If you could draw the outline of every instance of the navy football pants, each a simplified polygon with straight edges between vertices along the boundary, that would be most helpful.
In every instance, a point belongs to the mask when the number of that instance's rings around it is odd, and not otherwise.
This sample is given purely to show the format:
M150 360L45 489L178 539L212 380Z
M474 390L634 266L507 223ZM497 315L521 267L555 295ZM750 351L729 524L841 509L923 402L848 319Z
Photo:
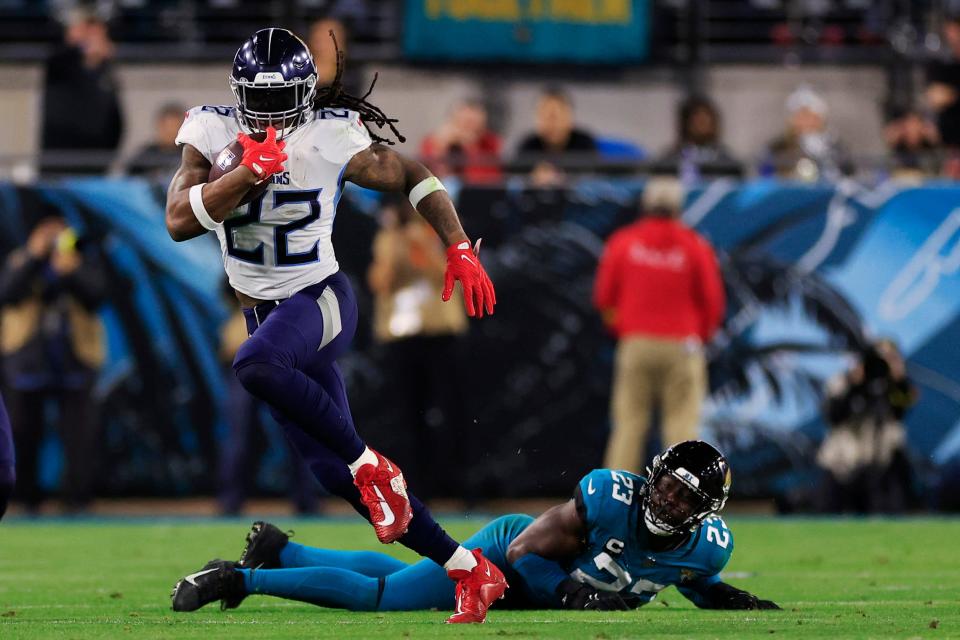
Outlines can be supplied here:
M234 361L234 370L245 389L271 406L271 412L320 482L328 491L349 501L360 514L369 520L369 511L361 501L347 465L360 456L366 446L356 432L350 411L344 381L336 359L347 351L357 326L357 304L347 276L339 272L318 283L305 288L278 304L270 302L244 311L250 337L239 350ZM422 502L409 494L414 516L408 531L399 542L439 564L446 563L458 546L434 520Z

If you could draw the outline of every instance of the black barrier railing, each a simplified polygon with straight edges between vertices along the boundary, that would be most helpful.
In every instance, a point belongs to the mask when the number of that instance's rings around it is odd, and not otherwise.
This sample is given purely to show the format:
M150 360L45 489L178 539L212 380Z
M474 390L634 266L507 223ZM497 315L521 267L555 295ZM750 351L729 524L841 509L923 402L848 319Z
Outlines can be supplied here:
M514 177L530 178L537 182L538 169L546 165L556 170L556 174L544 173L540 179L546 186L558 184L579 176L637 176L674 174L689 184L703 179L772 176L788 177L810 182L852 177L868 182L882 181L890 177L904 176L912 180L942 177L956 179L960 170L960 152L934 148L888 155L851 155L838 159L819 159L796 156L785 157L766 154L738 160L733 159L701 163L686 161L676 155L639 159L607 156L597 153L566 153L561 155L525 154L510 156L473 155L467 160L461 155L421 159L441 176L455 176L467 182L496 185L503 179ZM37 179L101 176L140 176L169 178L179 165L180 152L174 149L167 152L120 155L114 152L73 150L49 151L39 154L0 154L0 178L25 183ZM478 168L483 170L483 178L474 179L470 176Z

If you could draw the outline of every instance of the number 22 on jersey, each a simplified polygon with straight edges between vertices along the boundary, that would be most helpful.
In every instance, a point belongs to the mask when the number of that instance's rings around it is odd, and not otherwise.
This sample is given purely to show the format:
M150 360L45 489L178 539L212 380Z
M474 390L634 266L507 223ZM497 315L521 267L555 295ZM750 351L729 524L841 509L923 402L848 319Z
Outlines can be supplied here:
M234 232L243 227L256 224L267 225L261 222L264 200L268 195L273 194L271 211L275 212L288 205L301 204L309 205L308 214L281 225L271 225L274 234L273 243L275 251L275 265L279 267L306 264L319 261L317 242L309 250L302 252L289 252L288 235L309 225L320 218L321 212L320 195L323 189L311 190L287 190L267 191L248 204L246 213L229 218L224 223L228 255L242 261L259 265L264 265L264 242L260 242L252 249L237 247Z

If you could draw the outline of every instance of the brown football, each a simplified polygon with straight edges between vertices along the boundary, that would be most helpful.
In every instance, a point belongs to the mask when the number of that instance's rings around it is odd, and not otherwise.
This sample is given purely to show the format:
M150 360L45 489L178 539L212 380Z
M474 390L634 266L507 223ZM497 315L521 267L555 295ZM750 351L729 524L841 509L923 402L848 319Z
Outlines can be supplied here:
M240 166L243 152L243 148L239 141L235 140L217 155L212 165L209 173L208 182L212 182ZM256 184L240 199L238 206L246 204L264 192L270 183L269 178ZM254 140L263 141L267 135L263 132L256 132L250 135Z

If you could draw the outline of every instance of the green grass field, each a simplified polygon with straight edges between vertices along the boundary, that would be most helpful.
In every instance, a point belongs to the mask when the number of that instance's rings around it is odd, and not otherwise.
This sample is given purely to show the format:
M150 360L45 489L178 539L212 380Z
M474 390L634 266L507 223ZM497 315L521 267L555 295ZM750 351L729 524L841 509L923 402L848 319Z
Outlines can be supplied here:
M52 638L102 639L111 638L377 638L639 638L960 638L960 521L943 519L869 520L786 520L731 517L727 519L736 537L736 551L726 571L729 582L777 601L785 610L773 612L717 612L697 610L671 587L652 604L636 611L613 614L551 611L492 611L486 625L469 627L442 626L446 611L385 614L344 612L263 597L250 598L237 610L222 612L214 606L189 615L170 612L168 595L175 580L215 556L236 558L248 525L240 521L75 522L14 520L0 524L0 635L1 639ZM351 522L279 521L279 525L296 529L296 541L328 547L381 549L368 526ZM483 523L477 519L444 521L453 535L466 537ZM407 550L395 545L384 549L405 559L413 559Z

